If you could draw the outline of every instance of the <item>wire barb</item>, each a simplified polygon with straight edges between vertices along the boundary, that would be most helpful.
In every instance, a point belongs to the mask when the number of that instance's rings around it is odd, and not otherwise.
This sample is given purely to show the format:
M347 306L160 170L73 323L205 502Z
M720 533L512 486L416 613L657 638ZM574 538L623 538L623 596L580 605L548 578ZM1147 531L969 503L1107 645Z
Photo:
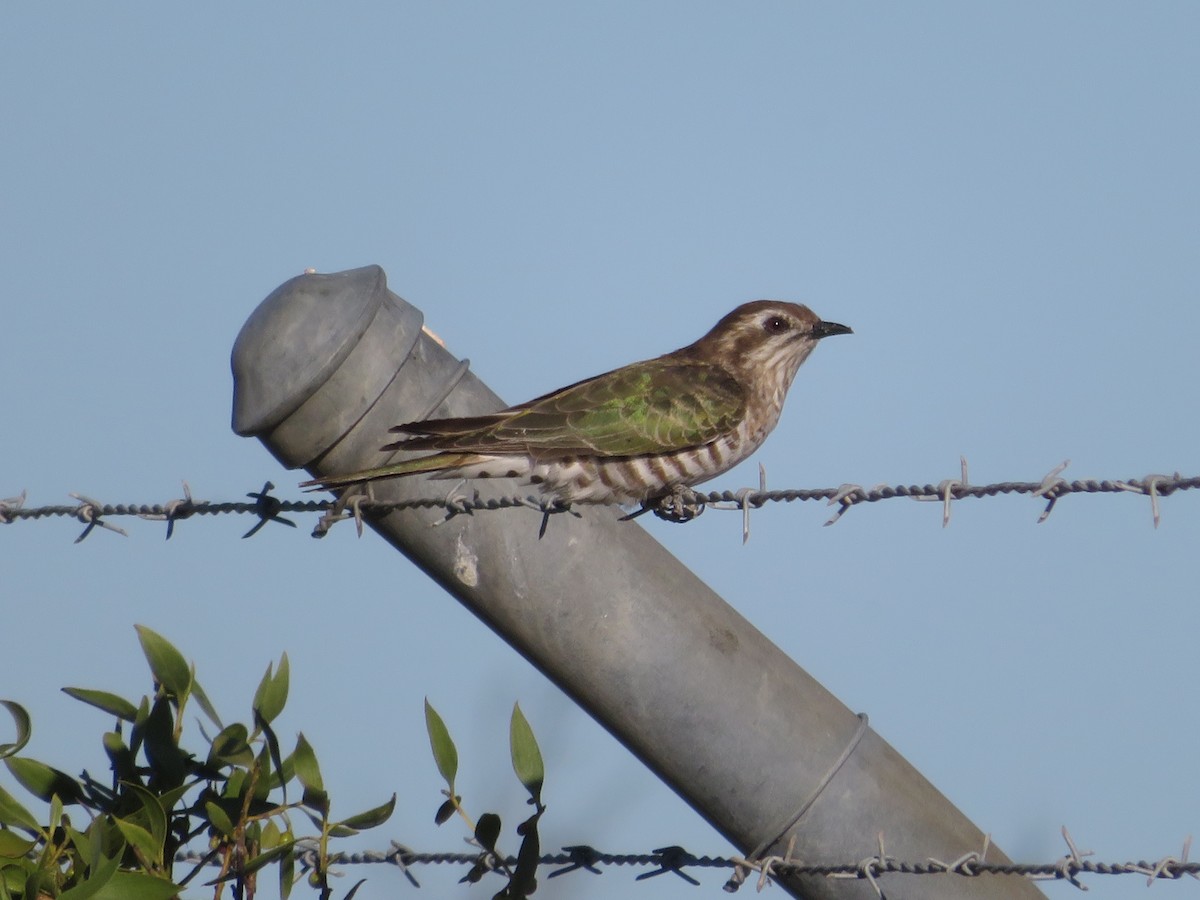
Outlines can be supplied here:
M406 878L414 887L419 888L420 884L412 873L410 867L417 855L412 849L393 840L390 844L391 849L384 856L385 861L397 867Z
M128 536L127 532L121 528L105 521L100 517L106 513L104 505L91 498L79 493L70 493L69 496L81 502L74 512L75 517L85 524L84 531L75 539L74 543L78 544L88 537L95 527L99 527L110 530L124 536Z
M963 496L962 491L970 486L968 476L968 465L965 456L960 455L960 463L961 479L946 479L938 483L935 496L921 495L911 497L922 502L940 500L943 505L943 528L948 526L951 515L951 501Z
M867 500L867 493L861 485L852 483L843 483L829 499L826 505L830 506L839 505L838 510L824 523L825 527L833 525L856 503ZM877 490L884 485L877 485L871 490Z
M672 872L694 886L699 886L700 882L696 879L683 871L683 866L690 864L695 860L683 847L676 845L666 847L658 848L653 851L659 868L650 872L643 873L636 876L635 880L640 881L659 876L668 872Z
M1067 844L1070 852L1060 860L1057 867L1059 878L1064 879L1082 891L1086 891L1090 888L1079 880L1078 873L1086 870L1085 858L1095 854L1090 850L1080 852L1065 824L1061 829L1062 836Z
M971 851L961 856L949 864L943 862L933 857L928 858L929 862L939 867L944 871L969 876L973 876L978 873L972 868L972 864L986 862L987 853L990 847L991 834L984 834L982 849L978 851Z
M760 875L757 881L756 891L760 893L773 883L773 879L778 878L777 868L781 866L792 866L796 839L794 833L789 840L786 853L782 856L768 856L755 860L750 860L740 857L733 857L734 873L724 886L724 892L735 893L744 881L749 870L758 871Z
M1200 881L1200 874L1189 868L1188 858L1192 841L1190 834L1184 841L1181 856L1177 858L1172 856L1165 856L1152 866L1140 865L1136 867L1137 871L1147 875L1147 886L1151 886L1156 879L1162 878L1176 880L1186 874Z
M185 498L169 500L164 506L162 512L138 513L139 518L150 520L166 521L167 525L165 539L169 540L173 534L175 522L188 518L195 513L197 505L192 496L189 483L183 479L182 484Z
M284 502L268 493L276 488L272 482L267 481L260 492L248 492L247 496L255 499L255 512L259 517L259 521L243 535L243 539L251 537L264 527L269 521L275 521L293 528L297 527L294 521L284 518L280 514Z
M573 845L563 847L564 851L569 854L571 861L569 865L549 873L547 878L555 878L581 869L597 875L603 874L596 864L601 861L602 854L594 848L588 845Z
M12 513L22 508L27 496L27 492L23 489L20 494L16 496L0 500L0 524L11 524L14 520Z
M1116 483L1121 489L1137 493L1147 494L1150 498L1153 524L1157 530L1160 522L1159 493L1160 486L1168 485L1168 493L1175 488L1171 486L1181 478L1177 471L1173 477L1157 474L1148 475L1139 481L1121 482Z
M721 500L711 504L714 508L719 509L739 510L742 514L742 542L744 546L748 542L750 533L750 509L761 507L765 501L761 499L769 494L765 466L759 463L759 485L757 489L745 487L733 492L731 500Z
M879 854L859 860L855 873L834 873L829 877L836 878L858 878L867 880L877 895L882 900L887 900L875 876L881 875L894 870L897 864L896 858L887 855L884 846L884 832L879 832L877 836Z
M1048 501L1047 505L1037 521L1037 525L1043 523L1050 515L1060 495L1060 487L1067 485L1066 481L1058 476L1071 464L1068 458L1049 471L1043 478L1037 489L1032 494L1036 497L1046 497Z

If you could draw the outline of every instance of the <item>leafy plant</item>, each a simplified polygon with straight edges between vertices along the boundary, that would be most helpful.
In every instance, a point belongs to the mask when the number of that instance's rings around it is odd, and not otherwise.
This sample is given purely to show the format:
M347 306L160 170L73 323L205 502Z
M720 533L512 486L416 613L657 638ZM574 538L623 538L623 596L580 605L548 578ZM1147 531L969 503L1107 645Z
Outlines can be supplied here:
M314 750L301 733L286 758L272 724L286 706L290 671L286 654L266 670L251 702L252 723L224 725L195 677L195 669L167 639L142 625L136 631L154 681L154 691L135 704L115 694L93 689L63 688L67 694L116 718L116 725L101 738L113 774L104 784L84 771L78 780L35 759L16 755L28 744L33 729L28 713L17 702L0 701L16 724L16 742L0 745L0 755L13 778L29 793L50 805L45 824L0 786L0 900L169 900L207 869L215 868L216 876L204 882L219 900L228 885L235 900L254 898L258 873L268 865L277 864L280 895L287 899L296 880L297 861L323 900L331 899L329 842L384 823L394 810L395 799L342 820L334 820ZM212 738L200 727L209 748L201 755L187 751L181 743L185 710L192 701L217 730ZM180 877L175 855L201 835L207 840L207 853ZM315 836L298 837L290 815L298 810L316 828ZM81 830L70 821L75 807L89 823ZM344 895L351 900L362 881Z
M496 848L502 829L501 817L494 813L483 813L476 822L472 820L455 791L455 782L458 766L458 751L442 719L430 703L425 701L425 718L434 762L448 787L441 792L447 797L435 814L435 821L439 826L457 814L472 833L472 841L483 852L462 881L476 883L488 872L498 872L507 877L507 884L494 896L494 900L522 900L537 890L536 871L541 854L538 824L546 808L541 799L544 776L543 760L533 732L518 705L514 704L510 725L510 751L514 772L529 794L527 803L535 807L534 813L517 827L516 832L522 839L514 864Z

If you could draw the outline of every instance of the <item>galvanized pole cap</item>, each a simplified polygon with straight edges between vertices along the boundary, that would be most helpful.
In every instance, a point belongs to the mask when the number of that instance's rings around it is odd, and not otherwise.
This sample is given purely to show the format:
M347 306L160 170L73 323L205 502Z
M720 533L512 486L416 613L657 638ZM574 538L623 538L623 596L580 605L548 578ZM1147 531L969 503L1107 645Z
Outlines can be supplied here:
M250 316L237 337L231 358L234 386L232 429L239 435L260 437L287 466L304 465L324 454L339 441L385 391L421 334L422 313L388 290L384 270L374 265L332 274L304 274L287 281L269 295Z

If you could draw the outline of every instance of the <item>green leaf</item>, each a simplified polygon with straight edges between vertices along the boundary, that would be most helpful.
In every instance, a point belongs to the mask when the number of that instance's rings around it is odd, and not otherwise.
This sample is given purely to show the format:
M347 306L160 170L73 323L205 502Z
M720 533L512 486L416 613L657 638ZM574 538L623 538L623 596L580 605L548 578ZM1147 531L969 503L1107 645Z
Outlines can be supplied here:
M392 794L391 800L384 804L342 820L337 825L358 831L375 827L385 822L391 815L394 810L396 802L396 795Z
M501 831L501 820L499 816L493 813L484 813L479 818L475 831L475 838L485 849L495 852L495 846Z
M453 794L458 765L458 756L456 748L441 717L426 698L425 703L425 717L432 753L439 772L447 783L449 791Z
M221 720L216 710L198 681L195 680L195 668L193 664L190 669L191 681L191 694L195 699L202 710L217 728L223 728Z
M207 816L209 822L220 835L225 836L229 836L233 834L235 830L234 823L222 808L218 805L210 801L205 803L205 809Z
M540 795L544 779L544 769L543 760L535 737L518 704L514 704L510 727L510 744L513 768L518 778L530 794L535 803L540 801Z
M267 669L254 697L253 709L265 722L270 723L281 713L286 703L289 687L289 665L286 651L281 657L277 671L273 676L271 664Z
M464 877L459 880L459 883L469 882L473 884L479 882L485 874L486 874L492 869L485 861L481 860L476 862Z
M342 900L353 900L354 895L356 894L358 890L367 880L364 878L355 883Z
M120 860L126 852L127 846L125 839L111 816L105 815L92 820L85 832L86 841L78 846L88 848L87 862L90 868L96 870L106 858L116 858Z
M326 792L306 789L302 793L301 804L322 813L321 820L314 816L310 816L316 828L320 829L330 810L330 798Z
M158 866L162 865L163 848L161 842L156 842L152 834L146 829L128 819L114 818L116 824L126 841L138 852L145 863L152 866Z
M278 784L279 780L278 773L269 754L267 746L263 746L254 761L245 768L249 770L256 766L258 767L258 775L253 786L253 800L267 802L270 793ZM282 803L286 806L286 792Z
M97 863L93 864L84 881L60 895L60 900L90 900L99 896L111 883L115 876L119 866L121 853L117 853L111 858L102 857Z
M27 790L45 802L49 802L53 796L58 796L65 803L78 803L83 797L83 787L68 775L34 759L23 757L11 757L3 761L17 781Z
M536 873L540 860L540 840L537 827L541 814L540 810L518 827L518 833L524 836L507 890L507 896L511 898L524 898L534 893L537 887Z
M152 839L159 848L163 847L166 841L168 824L166 811L174 805L175 799L181 797L186 788L182 787L160 796L135 783L125 783L121 785L141 803L141 813L127 816L126 820L143 826L148 829ZM161 856L155 859L157 863L162 863Z
M0 858L20 858L31 852L36 845L35 841L25 839L10 830L4 829L0 831Z
M131 750L126 746L119 732L106 732L102 738L102 744L109 759L113 772L118 780L133 783L137 778L135 757Z
M296 777L297 777L305 788L321 791L324 790L323 782L315 752L302 733L299 733L297 743L293 756Z
M51 891L55 880L52 873L47 868L36 866L22 866L22 870L28 873L27 877L19 895L22 899L27 898L36 898L40 900Z
M302 799L303 804L327 815L329 807L329 799L324 789L323 783L315 753L301 732L298 738L297 745L292 756L296 776L304 787Z
M190 692L192 681L191 669L183 655L168 641L163 637L145 626L137 625L136 628L143 651L155 680L175 697L177 701L182 701Z
M239 768L232 771L226 781L222 790L221 795L224 799L238 800L241 796L249 775L248 770Z
M183 783L186 775L189 755L179 747L174 730L175 719L171 708L173 701L160 697L155 700L149 716L145 721L144 738L144 754L153 769L149 781L167 790Z
M166 879L147 874L135 872L118 871L107 884L96 893L91 896L91 900L170 900L180 894L180 887L173 882ZM69 898L63 893L64 900L75 900L74 896Z
M40 828L38 823L29 811L7 792L4 788L0 786L0 825L15 826L34 833L38 833Z
M280 900L288 900L295 881L295 853L286 853L280 861L278 871L279 893ZM287 837L290 845L294 841L289 830Z
M274 860L289 853L294 848L295 841L287 841L249 860L241 871L241 874L250 874L262 868Z
M92 842L86 833L80 832L73 827L67 826L65 830L69 841L74 847L78 857L79 858L86 861L92 859Z
M130 728L128 745L130 750L135 756L141 748L145 738L145 728L151 712L150 699L143 695L139 704L132 727Z
M266 823L261 832L260 843L264 849L271 849L279 845L284 839L279 827L273 819L269 819Z
M240 723L234 723L224 729L212 740L207 761L211 764L227 764L248 767L253 763L254 757L253 751L248 742L249 736L247 727Z
M0 865L0 899L5 900L21 900L27 895L27 884L30 874L35 870L36 864L30 859L20 859L13 862Z
M453 799L447 799L439 808L435 814L435 824L440 826L450 819L454 814L456 810L456 800L461 799L457 797Z
M269 789L277 780L278 786L282 789L284 805L287 803L287 783L294 774L294 764L289 756L289 761L282 760L280 748L277 736L269 724L261 720L256 720L256 728L261 730L266 741L269 757L274 767L270 780L264 778L263 782ZM269 771L265 765L262 770Z
M13 718L16 725L17 736L15 742L0 744L0 759L10 756L20 751L29 741L32 731L31 719L27 711L18 703L6 700L0 700L0 705L5 707Z
M113 693L97 690L78 688L66 687L61 690L73 698L102 710L120 719L131 722L135 721L137 709L132 703Z

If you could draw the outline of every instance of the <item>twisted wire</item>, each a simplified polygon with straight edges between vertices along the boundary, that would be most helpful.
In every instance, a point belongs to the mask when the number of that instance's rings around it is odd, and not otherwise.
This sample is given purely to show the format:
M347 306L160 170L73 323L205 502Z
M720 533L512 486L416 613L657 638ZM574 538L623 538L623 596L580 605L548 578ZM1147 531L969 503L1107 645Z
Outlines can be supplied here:
M985 875L1019 876L1035 880L1063 880L1085 891L1080 875L1142 875L1150 885L1156 880L1177 880L1186 876L1200 879L1200 862L1189 862L1190 838L1184 843L1181 856L1166 855L1154 861L1106 862L1088 859L1092 852L1078 850L1065 827L1062 832L1071 851L1056 861L1036 863L999 863L984 860L991 841L986 837L982 852L971 852L949 863L931 857L923 860L900 860L885 853L880 835L880 854L862 860L819 864L778 857L751 861L739 857L697 856L678 846L659 848L649 853L610 853L585 845L564 847L562 852L542 854L538 865L559 867L547 875L552 878L583 870L599 875L601 867L616 866L656 867L637 876L637 881L672 872L692 883L698 883L683 870L687 868L722 868L744 873L731 879L725 890L732 892L740 887L747 869L761 871L760 886L778 876L803 876L868 880L882 896L876 877L887 874L924 876L952 874L970 878ZM418 885L409 870L418 865L475 865L480 859L480 852L419 852L393 841L390 851L337 852L328 856L329 865L391 864L400 868L414 885ZM176 855L176 862L217 864L210 855L185 850ZM303 849L299 855L302 865L312 868L316 861L315 850ZM507 865L516 866L516 856L502 858Z

